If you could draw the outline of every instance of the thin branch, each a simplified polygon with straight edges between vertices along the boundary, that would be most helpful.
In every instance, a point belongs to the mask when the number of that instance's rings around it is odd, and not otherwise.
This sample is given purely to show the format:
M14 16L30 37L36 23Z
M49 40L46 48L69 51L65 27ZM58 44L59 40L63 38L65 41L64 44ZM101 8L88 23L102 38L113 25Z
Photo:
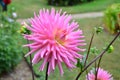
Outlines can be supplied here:
M91 38L91 39L88 50L87 55L85 61L84 66L85 68L86 64L90 51L92 43L94 36L94 32Z
M86 68L87 80L89 80L88 73L87 69Z
M32 65L32 55L30 53L30 65L32 73L32 80L35 80L34 75L34 73ZM29 44L29 40L27 40L28 45ZM30 47L28 47L29 52L30 51Z
M31 71L32 71L31 65L30 64L26 57L24 57L25 54L23 52L23 55L24 59L28 66ZM40 75L34 72L36 71L33 70L35 77L39 78L40 77L42 76Z
M97 76L96 72L97 74L97 69L96 71L97 67L97 62L95 60L95 72L96 76L95 74L95 80L97 79L96 74Z
M90 42L87 53L84 64L84 68L85 67L87 62L90 51L93 40L94 36L94 34L93 32ZM86 70L86 74L88 74L87 68ZM87 80L89 80L88 75L87 76ZM81 70L82 70L82 69L81 68Z
M95 76L95 80L97 80L97 76L100 65L103 55L101 55L100 59L99 59L97 68L95 68L96 72ZM96 71L96 69L97 69L97 70Z

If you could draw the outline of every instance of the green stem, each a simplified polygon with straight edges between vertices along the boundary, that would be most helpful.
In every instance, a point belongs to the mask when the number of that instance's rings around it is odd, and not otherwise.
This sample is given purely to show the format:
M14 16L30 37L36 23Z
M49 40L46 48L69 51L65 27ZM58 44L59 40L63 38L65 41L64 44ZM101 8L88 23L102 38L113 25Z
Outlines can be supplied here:
M100 65L102 58L103 55L102 54L99 60L97 68L95 68L96 73L95 76L95 80L97 80L97 76Z
M91 39L88 50L87 55L85 61L84 66L85 68L86 64L90 51L92 43L94 36L94 32L91 38Z
M48 80L48 71L49 63L48 61L46 71L45 80Z
M95 60L95 74L97 73L96 68L97 70L97 62ZM95 80L97 79L96 75L95 76Z
M90 51L92 43L94 36L94 32L91 38L89 46L86 57L84 64L84 68L85 67L87 62ZM86 70L86 74L88 74L87 68ZM87 76L87 80L89 80L88 75ZM81 68L81 70L82 70L82 69Z
M30 53L30 64L32 75L32 80L35 80L34 75L34 73L32 65L32 55ZM29 44L29 40L27 40L28 45ZM30 47L28 47L29 52L30 51Z
M88 74L88 70L86 68L87 80L89 80Z

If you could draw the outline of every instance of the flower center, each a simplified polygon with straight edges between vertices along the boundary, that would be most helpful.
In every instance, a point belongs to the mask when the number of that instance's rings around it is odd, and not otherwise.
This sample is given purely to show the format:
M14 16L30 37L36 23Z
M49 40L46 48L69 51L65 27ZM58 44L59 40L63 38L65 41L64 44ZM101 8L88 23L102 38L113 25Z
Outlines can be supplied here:
M64 45L66 36L66 33L64 31L60 31L56 33L55 38L55 39L57 42L58 43L62 45Z

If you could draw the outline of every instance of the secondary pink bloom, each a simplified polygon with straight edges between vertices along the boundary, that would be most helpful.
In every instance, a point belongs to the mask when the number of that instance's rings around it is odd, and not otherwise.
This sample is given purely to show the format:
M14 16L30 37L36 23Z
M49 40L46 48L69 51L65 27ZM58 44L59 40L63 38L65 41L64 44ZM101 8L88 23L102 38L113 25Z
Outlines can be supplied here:
M61 14L61 10L59 11L55 11L55 9L51 9L51 11L43 9L39 11L39 15L34 14L34 18L30 19L30 26L26 26L31 32L31 34L25 34L24 37L32 42L31 44L24 45L31 48L31 51L25 56L27 56L30 54L35 53L33 58L32 63L35 64L41 61L41 60L43 61L40 67L41 72L45 67L46 63L50 62L49 63L48 72L49 75L51 71L54 71L55 67L58 66L61 74L63 74L62 63L66 63L64 64L70 69L75 67L75 63L77 62L76 58L82 58L82 55L77 53L80 51L84 51L85 49L78 48L78 46L81 46L85 45L83 38L84 38L82 31L82 30L79 29L79 25L76 22L72 21L71 20L71 16L67 15L66 14L66 13Z
M113 80L112 75L106 71L100 68L98 70L97 76L97 80ZM88 73L87 77L86 75L86 80L95 80L95 71L91 70L90 73Z

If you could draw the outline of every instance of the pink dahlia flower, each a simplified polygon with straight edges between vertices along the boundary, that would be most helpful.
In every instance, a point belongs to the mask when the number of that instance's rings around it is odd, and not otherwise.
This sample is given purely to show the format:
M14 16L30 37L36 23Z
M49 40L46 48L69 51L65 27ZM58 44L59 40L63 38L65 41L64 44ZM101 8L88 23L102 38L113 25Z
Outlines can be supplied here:
M112 75L106 71L100 68L98 70L97 76L97 80L113 80ZM86 80L95 80L95 71L91 70L90 74L89 72L88 75L86 76Z
M27 56L34 53L34 57L32 61L33 64L35 64L41 61L41 60L43 61L40 67L41 72L45 67L46 63L49 63L48 72L49 75L51 71L55 71L54 70L57 65L59 69L61 74L63 74L62 63L65 63L66 67L70 69L75 67L75 63L77 62L76 58L82 58L82 55L77 53L80 51L84 51L85 49L78 48L78 46L82 46L85 45L84 41L83 37L84 38L82 31L82 30L79 29L79 25L76 22L72 21L71 20L71 16L67 15L66 14L66 13L61 14L61 10L59 11L55 11L55 9L51 9L51 11L43 9L39 11L39 15L34 14L34 18L30 19L30 26L26 26L29 31L30 29L31 33L32 34L25 34L24 36L26 39L31 41L31 44L24 45L31 48L31 51L24 56Z

